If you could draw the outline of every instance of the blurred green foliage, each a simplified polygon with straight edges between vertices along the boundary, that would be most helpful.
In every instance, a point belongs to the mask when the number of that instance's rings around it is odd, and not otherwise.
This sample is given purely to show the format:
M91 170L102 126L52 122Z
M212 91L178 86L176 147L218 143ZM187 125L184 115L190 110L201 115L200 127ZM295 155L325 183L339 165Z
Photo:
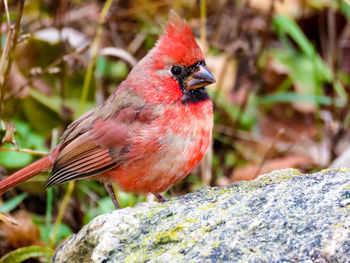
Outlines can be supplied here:
M0 206L0 213L6 213L10 212L14 209L27 197L27 193L23 193L13 198L8 200Z
M17 143L19 148L31 149L36 150L45 151L49 150L44 146L45 137L41 134L33 131L30 125L20 120L12 120L16 128L15 137ZM0 151L0 165L10 169L23 167L23 166L27 165L33 161L33 155L26 153L10 151ZM9 143L5 143L4 146L12 147Z
M30 247L26 247L15 250L7 254L1 258L0 259L0 263L18 263L33 258L43 258L48 262L51 258L53 255L54 250L47 248L45 248L37 246L28 246Z
M313 102L317 105L329 105L333 103L337 106L343 107L348 100L348 96L342 84L336 78L329 67L317 53L311 42L309 41L295 22L289 18L282 16L277 16L274 20L274 26L281 42L285 47L282 49L271 49L265 53L260 61L260 65L263 69L266 64L266 56L271 56L285 66L288 72L288 77L277 89L277 93L266 95L261 98L260 102L267 103L302 101ZM324 96L323 85L330 83L339 96L335 102L331 97ZM300 93L298 94L286 91L293 85L300 87ZM298 45L296 49L288 37Z

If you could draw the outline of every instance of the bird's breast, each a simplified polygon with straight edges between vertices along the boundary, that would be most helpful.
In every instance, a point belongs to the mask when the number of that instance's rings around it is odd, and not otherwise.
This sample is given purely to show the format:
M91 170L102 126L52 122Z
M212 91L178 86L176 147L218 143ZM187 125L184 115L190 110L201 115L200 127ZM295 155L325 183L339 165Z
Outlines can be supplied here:
M179 107L171 106L164 109L162 117L157 119L152 125L143 129L135 140L130 151L131 156L130 161L106 174L119 184L123 190L134 192L162 192L188 175L200 162L203 158L210 143L213 123L212 105L210 101L208 103L204 103L191 106L189 105Z

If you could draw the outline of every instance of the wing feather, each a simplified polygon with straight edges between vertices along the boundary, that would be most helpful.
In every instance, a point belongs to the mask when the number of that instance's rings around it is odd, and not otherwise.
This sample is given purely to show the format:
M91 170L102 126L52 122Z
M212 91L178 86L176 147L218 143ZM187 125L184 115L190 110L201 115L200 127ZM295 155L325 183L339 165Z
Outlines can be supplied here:
M118 111L110 118L105 119L97 118L90 120L79 119L78 124L74 124L70 125L71 133L75 135L71 137L69 133L63 136L69 141L63 141L59 150L59 154L55 161L49 178L45 186L46 187L74 180L95 176L109 170L126 161L125 155L129 146L130 140L133 136L137 136L141 126L151 122L155 117L150 110L145 110L142 108L136 108L128 106ZM88 113L86 118L93 118L94 114ZM89 123L89 128L85 125L81 127L79 126Z

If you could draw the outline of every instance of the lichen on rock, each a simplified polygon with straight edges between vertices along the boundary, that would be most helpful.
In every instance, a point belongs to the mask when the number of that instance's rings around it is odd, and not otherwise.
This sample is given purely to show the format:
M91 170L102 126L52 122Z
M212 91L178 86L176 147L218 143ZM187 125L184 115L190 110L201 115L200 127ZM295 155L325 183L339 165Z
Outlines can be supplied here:
M238 182L225 187L205 187L193 193L174 198L165 203L143 203L131 208L124 209L96 217L77 234L73 236L56 250L53 262L182 262L262 262L303 261L310 260L314 262L346 262L350 257L350 169L329 169L312 174L302 174L293 168L274 172L249 182Z

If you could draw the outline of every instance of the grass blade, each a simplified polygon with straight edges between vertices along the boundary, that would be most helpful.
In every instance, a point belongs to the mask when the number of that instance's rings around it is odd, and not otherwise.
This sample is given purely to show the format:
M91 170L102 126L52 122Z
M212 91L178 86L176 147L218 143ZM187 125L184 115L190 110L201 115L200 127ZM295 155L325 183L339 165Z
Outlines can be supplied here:
M0 259L0 263L15 263L22 262L30 258L37 257L44 257L48 259L49 260L53 255L54 251L50 249L37 246L30 246L28 247L22 248L12 251L8 253Z
M0 207L0 213L5 213L9 212L15 208L27 197L27 193L23 193L13 198L6 202L2 205Z

